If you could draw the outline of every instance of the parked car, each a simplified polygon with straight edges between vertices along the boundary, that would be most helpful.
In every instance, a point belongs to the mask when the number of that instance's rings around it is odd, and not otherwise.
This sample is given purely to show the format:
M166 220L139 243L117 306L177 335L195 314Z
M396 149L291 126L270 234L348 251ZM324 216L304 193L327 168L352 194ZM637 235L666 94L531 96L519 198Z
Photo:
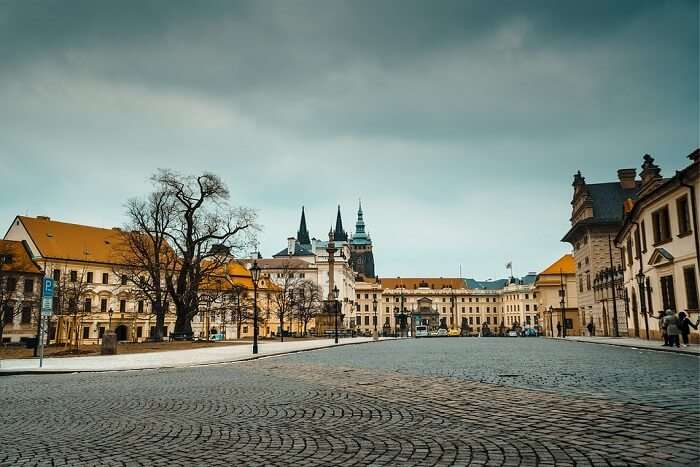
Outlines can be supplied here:
M447 337L448 335L448 330L443 328L441 328L437 330L436 336L441 337Z
M209 340L212 341L221 341L225 340L225 335L222 333L218 333L216 334L212 334L209 336Z
M453 337L457 337L461 335L461 331L458 329L450 329L448 332L448 336Z
M537 331L533 328L527 328L523 330L521 335L524 337L537 337L538 335Z
M507 333L508 338L509 337L518 337L518 333L516 331L512 330Z
M428 331L427 326L423 325L418 325L417 327L416 325L415 337L428 337L429 335Z

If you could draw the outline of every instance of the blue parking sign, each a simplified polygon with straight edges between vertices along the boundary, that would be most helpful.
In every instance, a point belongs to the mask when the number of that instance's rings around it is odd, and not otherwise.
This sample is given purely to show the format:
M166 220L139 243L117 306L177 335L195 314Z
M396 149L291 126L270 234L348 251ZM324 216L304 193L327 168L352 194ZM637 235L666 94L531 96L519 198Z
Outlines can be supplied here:
M53 279L45 277L44 276L43 283L43 297L46 298L52 298L53 296L54 283Z

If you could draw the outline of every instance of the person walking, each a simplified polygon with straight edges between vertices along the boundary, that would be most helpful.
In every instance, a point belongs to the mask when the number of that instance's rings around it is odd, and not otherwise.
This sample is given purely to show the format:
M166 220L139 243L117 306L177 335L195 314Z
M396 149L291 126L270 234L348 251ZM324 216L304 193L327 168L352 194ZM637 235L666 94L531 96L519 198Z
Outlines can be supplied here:
M592 320L588 323L587 327L589 334L589 336L594 336L594 325L592 321Z
M665 311L660 311L658 316L659 326L661 330L664 343L662 346L669 346L669 338L667 332L667 325L666 316L671 313L669 309Z
M681 311L678 315L680 333L682 337L684 347L688 347L689 342L690 329L691 327L698 331L698 324L700 324L700 316L697 322L693 324L685 311Z
M556 326L557 330L557 337L561 337L561 323L559 322L558 321Z
M680 347L679 335L680 333L680 322L677 316L674 311L667 310L664 319L664 323L666 331L666 335L668 336L668 347Z

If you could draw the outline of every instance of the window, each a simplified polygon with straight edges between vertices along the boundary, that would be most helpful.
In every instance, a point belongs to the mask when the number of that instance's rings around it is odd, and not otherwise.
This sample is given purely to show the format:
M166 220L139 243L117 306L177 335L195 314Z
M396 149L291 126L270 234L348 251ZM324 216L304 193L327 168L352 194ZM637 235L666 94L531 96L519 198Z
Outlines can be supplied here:
M647 250L646 232L645 227L645 223L643 220L640 225L641 232L642 248L642 252L646 252Z
M364 323L367 327L368 326L370 322L369 320L369 316L367 314L364 318Z
M654 242L655 245L669 241L671 237L668 205L663 207L652 213L652 218Z
M527 304L525 306L525 311L530 311L530 306L531 305Z
M77 271L73 270L71 270L70 273L70 281L73 282L77 282Z
M84 339L88 339L89 337L90 327L85 326L84 328L83 326L83 331L82 338Z
M136 337L138 338L142 338L143 334L143 328L142 326L138 326L136 329Z
M368 312L369 310L369 305L367 304L365 304L364 308L366 309L363 311Z
M53 280L55 281L59 281L60 279L61 273L60 269L54 269L53 272Z
M356 311L359 312L360 310L360 304L358 303L356 303Z
M126 275L122 275L121 278L121 285L125 286L126 284L127 286L127 277Z
M525 294L525 298L526 300L529 299L529 294Z
M365 299L368 299L369 298L369 294L367 293L365 293Z
M660 278L662 296L663 310L675 310L675 296L674 291L673 276L669 275L670 276L664 276Z
M247 334L248 332L248 326L243 326L242 329L242 334ZM165 329L163 333L163 335L167 335L167 328L163 328Z
M92 284L93 282L93 272L87 272L87 277L86 281L88 284Z
M100 309L102 313L107 312L107 299L102 298L100 302Z
M691 266L683 269L684 279L686 292L687 304L687 308L692 310L696 310L699 308L698 295L697 283L695 271L695 266Z
M5 325L14 323L13 322L13 310L11 306L6 304L3 308L3 321Z
M688 199L687 195L676 200L677 213L678 219L679 236L685 235L691 233Z
M479 325L480 323L480 318L478 315L476 318L476 324Z
M24 284L24 293L29 294L33 293L34 287L34 280L32 279L25 279Z
M633 249L631 237L628 237L626 245L627 260L628 266L632 266L633 262L633 253L632 249Z
M143 300L139 300L138 303L138 313L143 313L144 309L144 302Z
M92 305L91 302L91 298L86 298L84 302L84 311L85 313L89 313L91 310Z
M583 276L581 275L579 275L579 292L583 292L584 291L583 282Z
M539 305L535 304L533 306L533 311L538 311L538 306Z
M109 282L109 274L107 273L103 273L102 276L102 284L108 284Z
M590 272L587 272L586 275L586 280L587 290L591 291L591 279Z
M6 291L11 292L15 292L16 288L17 279L13 277L8 277L6 283Z
M21 315L21 324L29 324L31 321L31 306L25 306L22 308Z
M122 299L120 302L119 309L120 313L125 313L126 311L126 300Z
M360 326L361 325L361 321L362 317L360 316L356 316L356 326Z
M635 230L634 244L635 242L635 258L640 259L641 259L642 249L641 241L640 232L639 228Z

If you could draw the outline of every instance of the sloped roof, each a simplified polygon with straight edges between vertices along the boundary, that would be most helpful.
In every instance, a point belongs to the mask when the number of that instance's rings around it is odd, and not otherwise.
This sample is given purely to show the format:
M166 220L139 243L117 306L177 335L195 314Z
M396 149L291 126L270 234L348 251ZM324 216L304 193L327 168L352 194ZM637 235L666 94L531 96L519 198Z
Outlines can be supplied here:
M295 250L292 256L314 256L314 254L311 250L310 245L303 245L297 242L295 245ZM288 248L285 248L273 256L273 258L282 257L289 257Z
M507 285L508 279L502 279L486 281L478 281L469 277L464 280L468 289L491 290L498 290L503 288Z
M32 259L24 243L19 241L4 240L0 240L0 270L7 272L37 274L42 274L42 270ZM8 255L11 257L11 261L7 262L3 261L3 257Z
M203 281L202 288L206 289L209 283L218 280L226 280L228 286L239 285L251 290L253 287L252 278L249 270L244 265L237 261L229 261L214 272L211 278Z
M381 278L381 283L384 289L392 289L402 287L406 289L416 289L422 286L434 289L441 289L445 288L462 289L464 288L464 281L459 278Z
M116 230L62 222L41 218L18 216L28 233L31 239L38 249L41 256L45 258L79 261L86 261L113 264L119 260L120 252L124 251L124 243L120 231Z
M558 275L561 272L565 274L576 274L576 268L575 261L573 255L569 254L565 254L560 258L540 273L540 275L545 275L554 274Z
M636 188L627 189L623 188L619 182L614 182L591 184L586 185L587 188L593 199L593 215L595 220L613 220L622 221L623 217L623 206L626 199L636 199L641 185L641 181L636 181Z

